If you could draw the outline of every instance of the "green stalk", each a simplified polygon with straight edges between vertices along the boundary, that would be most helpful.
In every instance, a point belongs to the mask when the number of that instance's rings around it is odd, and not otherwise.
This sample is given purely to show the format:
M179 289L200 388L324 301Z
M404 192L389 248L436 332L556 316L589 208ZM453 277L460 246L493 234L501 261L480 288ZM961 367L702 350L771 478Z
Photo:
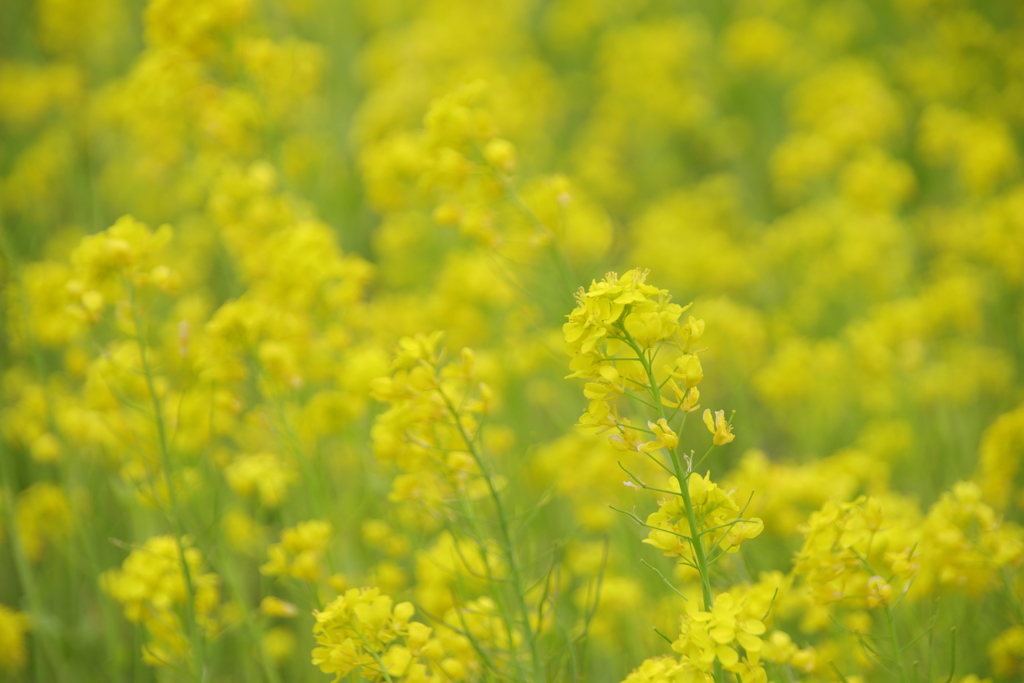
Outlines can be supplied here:
M195 589L185 553L182 524L176 489L173 480L173 466L168 444L165 424L161 403L157 393L144 339L142 322L133 285L126 278L124 284L128 293L130 308L144 376L153 408L158 438L171 507L169 518L178 548L179 560L185 581L188 599L185 608L193 654L194 677L198 681L202 681L204 676L204 640L199 628L195 613Z
M702 592L705 611L711 611L713 604L711 592L709 567L704 547L702 533L697 520L688 487L688 480L691 472L683 469L678 453L678 445L669 451L672 463L678 481L690 532L691 541L701 582ZM666 418L664 406L661 400L660 389L649 359L629 333L622 330L626 342L633 350L642 364L648 377L650 393L662 419ZM714 678L717 683L724 681L720 662L716 658L714 665Z
M889 605L885 605L885 614L890 638L893 649L894 655L898 667L901 683L909 683L909 679L904 665L901 648L895 626L892 610Z
M486 537L481 528L476 516L472 514L469 501L464 497L460 497L459 501L462 507L462 514L466 517L468 526L475 536L474 540L483 558L487 581L493 585L498 585L498 580L493 574L489 557L489 550L484 541ZM509 634L513 633L513 624L504 591L494 590L494 597L501 615L502 620ZM463 564L468 568L469 564L459 548L459 540L453 525L450 532L454 541L454 548ZM475 639L471 638L475 648L482 652L481 648L476 644ZM500 671L492 666L495 673L499 675ZM458 582L458 573L454 574Z
M898 668L901 683L910 683L911 679L907 674L902 655L902 648L899 641L891 606L887 604L884 608L890 642L893 650L894 658ZM870 563L866 556L862 556L854 551L866 569L873 575L878 575ZM869 552L870 550L870 544L873 538L869 542Z
M507 518L500 495L495 487L489 471L463 424L457 410L443 390L439 386L438 391L452 416L456 426L474 460L481 471L486 482L498 516L500 530L508 558L509 568L512 575L513 589L517 597L524 627L529 644L534 673L534 681L543 683L544 677L539 651L530 621L530 613L526 601L521 572Z

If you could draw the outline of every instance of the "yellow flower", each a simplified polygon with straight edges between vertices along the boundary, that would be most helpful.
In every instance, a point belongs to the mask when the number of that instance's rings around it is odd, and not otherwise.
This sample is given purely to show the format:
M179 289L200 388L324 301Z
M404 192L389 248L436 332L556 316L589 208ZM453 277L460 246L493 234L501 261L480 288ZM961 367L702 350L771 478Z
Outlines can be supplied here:
M711 410L706 409L703 414L703 420L708 429L713 435L713 441L714 445L719 446L729 443L734 440L735 436L732 431L732 427L726 419L724 410L715 411L713 420Z
M249 497L256 492L262 505L268 508L277 508L285 500L288 488L297 480L298 476L279 456L269 453L260 453L249 455L240 455L224 471L230 487L241 496Z
M401 678L411 681L439 680L432 669L444 655L443 643L431 637L431 628L410 621L414 614L412 603L405 602L394 605L392 599L375 588L349 589L329 603L322 611L313 612L316 619L313 630L318 646L313 651L313 663L325 673L335 673L340 678L354 671L370 681Z
M875 575L870 577L867 582L867 603L868 607L876 607L880 605L891 605L893 590L891 585L889 584L880 576Z
M189 601L189 583L193 594L193 613L207 639L215 636L231 615L221 604L219 575L203 571L203 558L200 550L191 546L189 537L181 538L181 548L175 536L166 535L148 539L142 546L132 551L120 567L111 569L100 575L100 585L103 591L123 605L125 617L131 622L143 624L151 639L144 647L144 662L154 666L163 666L173 660L186 660L191 645L183 635L185 631L176 607ZM189 571L189 581L183 573L181 559L182 551Z
M673 376L683 381L687 388L692 388L697 386L702 380L704 375L701 364L698 357L693 354L682 354L676 361L676 369L673 374Z
M506 173L510 172L515 169L516 161L516 151L514 145L506 140L498 138L494 138L487 143L484 147L483 152L484 157L488 164L497 170Z
M759 680L754 670L761 668L758 661L762 643L760 637L767 630L761 620L744 616L742 605L728 591L717 596L712 608L708 611L699 610L691 603L687 603L687 610L682 617L680 635L672 646L675 651L683 655L705 672L710 670L715 658L727 669L748 677L742 680ZM735 645L741 646L747 654L746 660L741 661Z
M674 378L670 378L666 384L665 387L673 393L675 399L671 399L665 395L665 390L662 390L661 397L662 404L672 408L678 408L682 411L687 413L696 411L700 407L698 403L700 396L699 390L695 387L685 390L679 387Z
M662 418L655 422L648 422L648 426L655 436L654 440L640 444L639 449L644 452L651 452L663 448L671 451L677 447L679 440L678 436L669 426L666 419Z
M260 573L269 576L287 575L311 583L317 582L324 573L322 563L333 529L330 523L322 520L309 520L282 531L282 541L268 547L268 562L260 567Z

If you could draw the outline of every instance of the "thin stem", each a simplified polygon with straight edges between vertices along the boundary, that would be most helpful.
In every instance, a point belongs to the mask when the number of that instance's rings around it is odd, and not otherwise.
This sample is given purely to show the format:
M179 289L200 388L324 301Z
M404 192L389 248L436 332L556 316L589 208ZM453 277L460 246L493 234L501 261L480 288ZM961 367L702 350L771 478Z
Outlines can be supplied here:
M956 664L956 627L951 628L951 646L950 644L951 656L950 671L945 683L951 683L955 674Z
M897 666L899 678L902 683L909 683L909 679L904 664L902 654L903 650L900 645L891 606L885 605L884 611L887 624L889 638L893 650L895 663ZM876 575L877 574L866 557L857 552L855 549L851 548L853 552L871 574Z
M381 675L387 683L393 683L393 681L376 649L372 647L370 643L363 633L357 629L353 629L363 642L365 651L373 658L380 668L379 670L375 672ZM365 667L371 670L373 670L372 667Z
M641 559L640 562L655 572L665 583L669 588L685 601L689 599L683 594L665 577L663 573L652 565Z
M489 471L474 442L463 425L461 417L444 391L439 388L438 392L455 421L455 425L466 444L468 450L480 469L496 509L501 535L506 547L509 569L513 579L514 591L517 596L524 629L525 628L534 670L534 680L543 682L544 678L539 651L530 620L530 612L526 602L522 577L512 536L500 494L495 485Z
M681 496L681 492L649 486L630 471L622 465L621 461L618 462L619 467L629 475L632 480L636 483L636 485L645 490L660 492L676 496Z
M705 611L711 611L713 604L710 583L710 576L701 533L689 492L688 481L690 471L684 470L678 457L678 445L669 451L672 463L681 491L688 524L692 538L691 543L700 576ZM625 342L634 350L641 362L648 376L653 401L658 407L659 417L666 418L660 394L660 389L650 362L629 333L623 330ZM723 677L720 662L716 659L714 665L714 678L717 683L722 683Z
M753 520L738 518L729 522L719 525L705 529L701 533L702 536L716 530L732 526L739 523L754 523Z
M638 431L657 436L654 431L645 428L630 424L625 423L615 422L615 426L622 428L627 429Z
M484 535L479 527L479 520L470 511L470 502L463 496L459 496L459 502L463 508L462 513L466 519L473 536L472 540L476 545L481 555L486 576L481 577L470 569L470 564L462 553L457 532L453 524L448 526L453 538L453 548L462 563L462 569L475 578L481 578L492 585L503 583L511 583L511 580L495 576L491 566L490 551L487 547ZM509 611L506 607L505 592L500 590L494 590L494 597L507 632L511 634L513 630L509 615ZM456 582L461 584L461 579L455 571Z
M487 169L500 185L508 200L524 218L539 234L553 237L548 246L549 253L563 283L564 290L572 291L576 277L563 251L559 249L556 241L557 235L552 229L548 227L518 193L506 175L488 163L482 150L474 144L473 149L483 162L483 166Z
M126 278L124 283L129 297L129 301L141 363L148 391L153 407L154 418L157 429L159 446L164 467L164 471L171 508L170 520L177 545L180 565L185 581L187 592L186 616L188 620L190 637L192 644L195 671L193 675L196 680L202 681L204 669L204 643L195 614L195 589L185 553L182 524L176 489L173 479L173 466L168 445L165 423L160 399L156 390L145 341L141 316L139 312L134 286Z
M714 448L713 444L708 450L692 467L693 470L700 466L703 462L710 454Z
M904 664L900 645L891 608L887 605L885 608L885 613L889 634L900 679L902 683L909 683L910 679L908 677Z
M831 659L829 663L831 667L835 672L843 683L848 683L848 679L836 665Z
M660 460L650 453L645 451L642 451L645 455L670 475L675 473L669 468ZM681 495L681 493L678 494Z
M688 536L672 530L659 527L648 524L641 519L635 512L626 511L609 505L609 508L626 515L632 519L639 525L643 527L662 532L684 539L687 541L692 543L692 538Z
M653 409L656 409L656 406L648 402L629 392L625 392L624 395L628 398L632 399L641 403Z

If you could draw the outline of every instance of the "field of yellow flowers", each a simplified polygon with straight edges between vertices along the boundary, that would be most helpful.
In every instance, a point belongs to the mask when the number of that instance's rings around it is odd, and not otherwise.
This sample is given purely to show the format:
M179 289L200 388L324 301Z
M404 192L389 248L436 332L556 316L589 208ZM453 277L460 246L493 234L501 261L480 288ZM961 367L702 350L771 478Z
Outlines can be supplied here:
M0 29L0 682L526 683L1006 683L1024 680L1024 94L1024 5L1008 0L2 0Z

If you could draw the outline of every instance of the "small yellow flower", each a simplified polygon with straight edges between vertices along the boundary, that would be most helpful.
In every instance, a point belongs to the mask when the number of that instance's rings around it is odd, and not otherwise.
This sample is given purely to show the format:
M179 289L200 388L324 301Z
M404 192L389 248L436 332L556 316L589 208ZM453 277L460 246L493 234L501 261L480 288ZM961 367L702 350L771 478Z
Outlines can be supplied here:
M880 605L890 605L892 601L892 586L885 581L882 577L877 575L869 578L867 584L867 603L869 607L876 607Z
M682 354L676 361L676 369L673 374L677 378L682 380L687 388L692 388L697 386L703 379L703 370L699 358L693 354Z
M671 451L678 445L679 439L677 435L669 426L666 419L662 418L655 422L648 422L649 429L654 433L655 439L644 443L639 446L639 450L645 452L652 452L664 448Z
M726 419L724 410L715 411L713 420L711 411L709 409L704 411L703 416L703 420L709 430L714 436L713 441L714 445L718 446L730 443L734 440L735 436L732 431L732 427Z
M699 391L695 386L687 390L680 388L674 379L670 378L666 385L667 389L671 391L674 395L674 400L668 397L662 392L661 399L662 404L672 408L678 408L684 412L693 412L700 408L698 404L700 396Z

